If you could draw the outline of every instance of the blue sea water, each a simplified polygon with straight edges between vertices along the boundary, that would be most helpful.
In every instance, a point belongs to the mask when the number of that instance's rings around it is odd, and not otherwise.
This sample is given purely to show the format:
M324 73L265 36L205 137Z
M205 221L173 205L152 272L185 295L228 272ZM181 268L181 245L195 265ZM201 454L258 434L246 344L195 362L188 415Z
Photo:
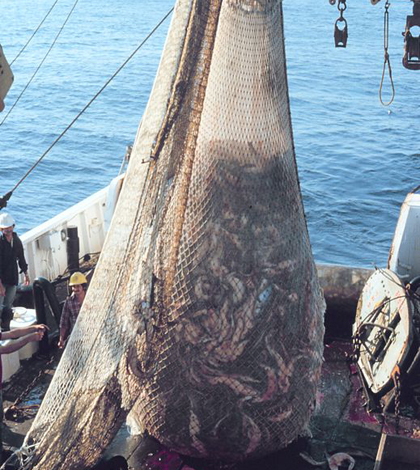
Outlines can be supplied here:
M400 206L407 193L420 183L420 153L418 128L420 109L420 72L405 70L401 63L405 20L413 5L407 1L393 2L390 9L390 36L389 51L396 91L395 101L388 109L380 104L378 94L384 60L383 41L383 17L385 0L373 7L368 0L347 0L348 7L345 13L349 27L348 48L335 49L333 41L333 28L339 12L325 0L284 0L285 30L289 86L295 146L301 186L315 261L356 266L385 266ZM105 2L98 0L80 0L40 71L0 129L0 195L9 191L117 69L173 5L173 0L126 0L122 2ZM127 145L132 143L151 89L169 24L168 19L11 197L8 208L17 220L17 232L23 233L105 186L117 174ZM54 0L3 0L0 4L0 43L9 62L15 57L52 5ZM6 109L0 116L0 122L20 94L46 53L73 5L75 0L60 0L28 47L12 66L16 80L6 100ZM388 78L384 85L384 98L389 99L390 84Z

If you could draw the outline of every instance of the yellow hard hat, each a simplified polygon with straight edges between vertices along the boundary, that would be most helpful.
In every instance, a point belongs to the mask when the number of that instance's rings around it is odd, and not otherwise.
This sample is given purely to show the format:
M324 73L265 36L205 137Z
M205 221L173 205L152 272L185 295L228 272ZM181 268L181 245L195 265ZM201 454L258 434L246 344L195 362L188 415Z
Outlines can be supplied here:
M87 283L87 280L84 274L80 272L75 272L70 276L69 286L79 285Z

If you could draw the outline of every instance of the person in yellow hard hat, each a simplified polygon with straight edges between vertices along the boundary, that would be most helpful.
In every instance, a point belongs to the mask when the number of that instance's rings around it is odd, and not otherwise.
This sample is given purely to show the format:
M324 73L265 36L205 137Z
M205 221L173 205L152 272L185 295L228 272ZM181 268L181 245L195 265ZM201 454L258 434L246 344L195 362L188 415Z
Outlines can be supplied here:
M87 288L87 280L84 274L80 272L74 272L70 278L69 285L72 289L72 293L66 300L64 304L60 321L60 333L58 345L60 349L64 348L67 340L70 335L75 324L85 297Z

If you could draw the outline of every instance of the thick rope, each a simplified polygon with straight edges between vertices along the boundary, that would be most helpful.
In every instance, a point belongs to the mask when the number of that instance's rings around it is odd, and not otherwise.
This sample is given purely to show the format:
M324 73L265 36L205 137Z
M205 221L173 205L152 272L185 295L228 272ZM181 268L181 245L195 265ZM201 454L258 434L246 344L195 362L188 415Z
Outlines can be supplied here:
M379 95L381 104L385 106L389 106L393 101L395 97L395 90L393 81L392 72L388 50L389 44L389 11L390 4L388 0L385 5L384 22L384 62L381 82L379 91ZM392 96L388 102L384 102L382 96L382 89L383 87L386 68L388 65L389 76L392 89Z

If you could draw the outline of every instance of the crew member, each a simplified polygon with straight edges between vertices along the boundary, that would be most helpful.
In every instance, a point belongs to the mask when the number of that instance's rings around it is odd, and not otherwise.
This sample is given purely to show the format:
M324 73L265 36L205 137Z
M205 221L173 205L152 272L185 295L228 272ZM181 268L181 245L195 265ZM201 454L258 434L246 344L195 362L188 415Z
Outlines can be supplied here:
M14 233L15 221L10 214L3 212L0 215L0 302L1 328L4 332L10 329L10 323L13 318L13 312L12 307L19 279L18 264L20 269L20 273L24 273L25 278L24 283L25 286L29 285L28 266L25 259L23 245L18 235Z
M60 321L60 335L58 345L59 348L64 348L68 337L69 337L75 324L85 297L87 288L87 280L84 274L80 272L74 272L70 278L69 285L72 289L72 293L66 300L63 309Z

